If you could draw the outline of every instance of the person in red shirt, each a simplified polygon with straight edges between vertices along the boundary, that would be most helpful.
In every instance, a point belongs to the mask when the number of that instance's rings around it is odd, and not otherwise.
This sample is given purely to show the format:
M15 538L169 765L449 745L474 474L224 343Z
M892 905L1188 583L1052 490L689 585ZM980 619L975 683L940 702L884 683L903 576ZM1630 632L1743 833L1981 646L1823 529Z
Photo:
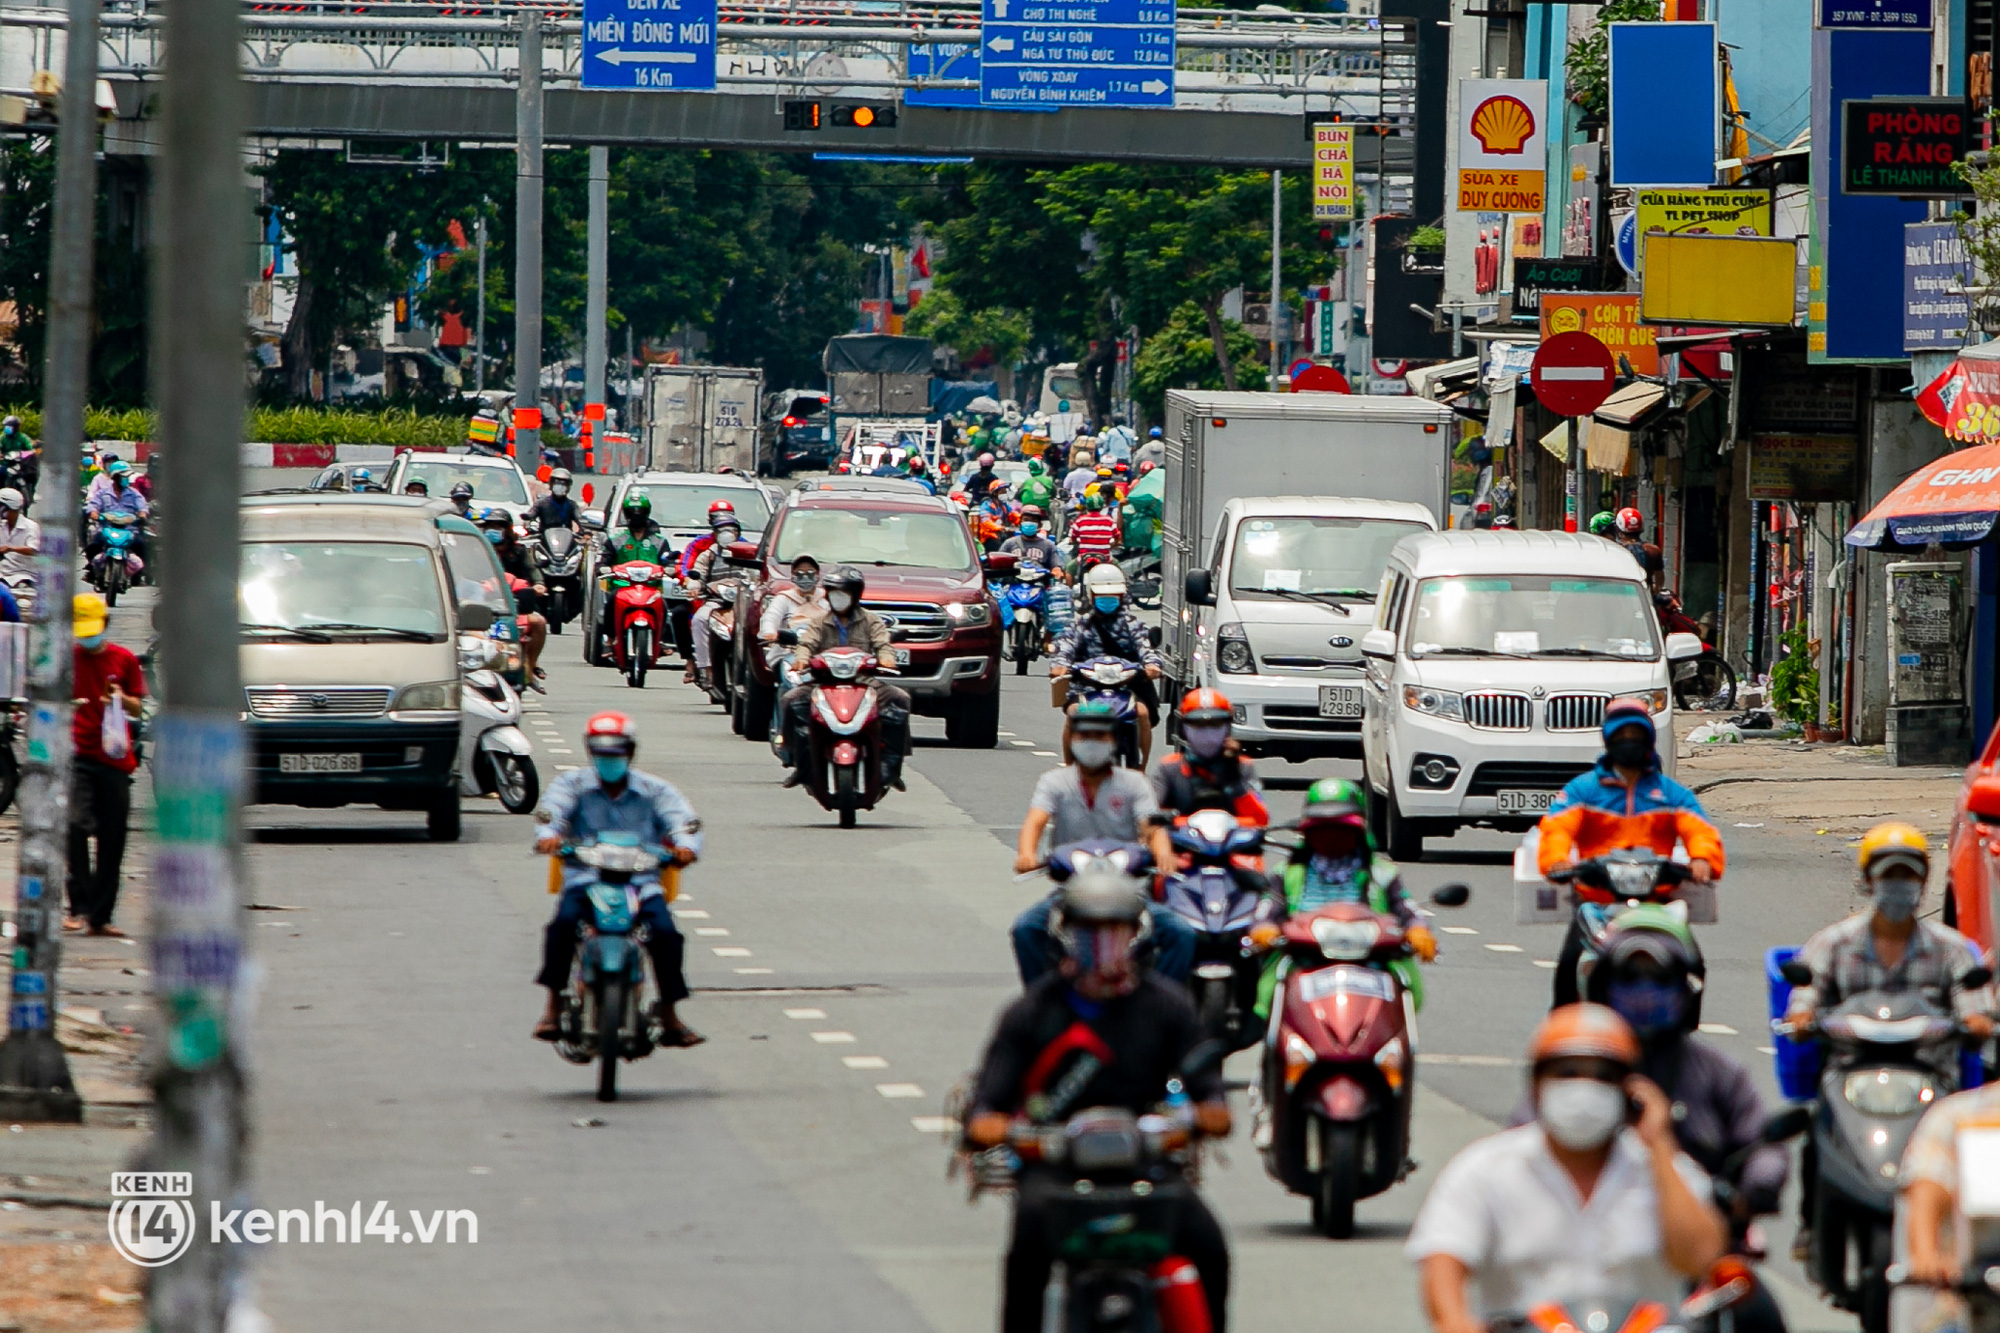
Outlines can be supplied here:
M129 717L137 719L146 690L143 674L135 654L108 639L108 611L105 599L95 594L78 594L73 601L74 663L73 771L68 882L69 915L63 929L99 936L121 936L125 934L111 923L117 899L128 828L132 777L138 762L130 726L122 754L108 753L104 743L105 708L116 697ZM90 842L96 838L96 858L93 866Z
M1118 537L1119 529L1117 520L1103 510L1102 500L1087 495L1082 502L1082 511L1071 520L1067 537L1075 551L1080 573L1082 562L1091 557L1108 558Z

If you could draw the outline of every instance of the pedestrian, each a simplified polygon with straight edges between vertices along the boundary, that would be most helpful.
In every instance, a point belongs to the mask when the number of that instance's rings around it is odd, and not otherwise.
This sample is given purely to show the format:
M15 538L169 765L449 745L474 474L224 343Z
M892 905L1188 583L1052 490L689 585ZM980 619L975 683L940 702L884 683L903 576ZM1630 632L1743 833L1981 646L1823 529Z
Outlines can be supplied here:
M70 910L63 929L119 938L125 933L112 924L119 888L128 827L132 778L138 762L131 722L127 724L121 747L114 728L112 754L106 746L106 711L115 699L129 719L137 720L146 691L143 673L133 653L108 639L108 608L101 595L77 594L73 602L74 653L73 782L70 804L68 895ZM95 862L91 856L91 839L97 844Z

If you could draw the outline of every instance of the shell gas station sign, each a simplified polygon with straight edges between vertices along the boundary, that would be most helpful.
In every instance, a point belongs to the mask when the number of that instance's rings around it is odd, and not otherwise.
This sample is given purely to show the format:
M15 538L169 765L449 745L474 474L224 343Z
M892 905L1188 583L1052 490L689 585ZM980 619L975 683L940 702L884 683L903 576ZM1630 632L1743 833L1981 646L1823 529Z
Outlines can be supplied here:
M1461 79L1458 102L1457 210L1461 212L1540 213L1545 209L1547 82L1539 80L1507 80Z

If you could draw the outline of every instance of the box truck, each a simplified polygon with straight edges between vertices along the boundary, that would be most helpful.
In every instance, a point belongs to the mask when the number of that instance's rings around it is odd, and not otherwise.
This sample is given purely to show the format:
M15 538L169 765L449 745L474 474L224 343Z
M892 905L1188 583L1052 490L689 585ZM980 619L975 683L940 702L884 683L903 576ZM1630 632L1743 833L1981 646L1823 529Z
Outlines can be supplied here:
M645 440L650 467L660 471L715 472L725 467L753 476L759 469L759 413L762 396L761 369L687 365L655 365L646 367L644 384Z

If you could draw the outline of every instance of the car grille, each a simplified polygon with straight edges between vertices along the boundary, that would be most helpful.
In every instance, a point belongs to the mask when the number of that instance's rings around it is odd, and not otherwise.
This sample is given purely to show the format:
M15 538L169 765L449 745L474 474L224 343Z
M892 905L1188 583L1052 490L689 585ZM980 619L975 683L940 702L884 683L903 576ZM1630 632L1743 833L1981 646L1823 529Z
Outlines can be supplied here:
M1498 761L1481 763L1474 771L1467 788L1467 794L1473 796L1493 796L1503 789L1559 789L1575 777L1590 770L1592 764L1557 762Z
M863 607L880 617L888 624L892 641L899 643L933 643L947 640L951 631L950 621L937 605L924 603L878 602L863 600Z
M1261 659L1262 665L1268 668L1296 670L1321 670L1331 668L1339 664L1333 659L1309 655L1268 655Z
M1335 719L1320 716L1316 707L1271 705L1262 709L1263 724L1270 730L1327 735L1358 735L1361 727L1361 719Z
M388 710L392 691L379 687L328 687L312 689L277 686L273 687L247 687L245 692L253 717L275 719L358 717L379 717Z
M1548 699L1546 709L1546 728L1551 731L1584 731L1595 730L1601 725L1607 700L1606 696L1593 694L1566 694L1552 696Z
M1530 728L1532 704L1526 695L1490 692L1463 695L1463 705L1465 720L1469 726L1481 729L1526 731Z

